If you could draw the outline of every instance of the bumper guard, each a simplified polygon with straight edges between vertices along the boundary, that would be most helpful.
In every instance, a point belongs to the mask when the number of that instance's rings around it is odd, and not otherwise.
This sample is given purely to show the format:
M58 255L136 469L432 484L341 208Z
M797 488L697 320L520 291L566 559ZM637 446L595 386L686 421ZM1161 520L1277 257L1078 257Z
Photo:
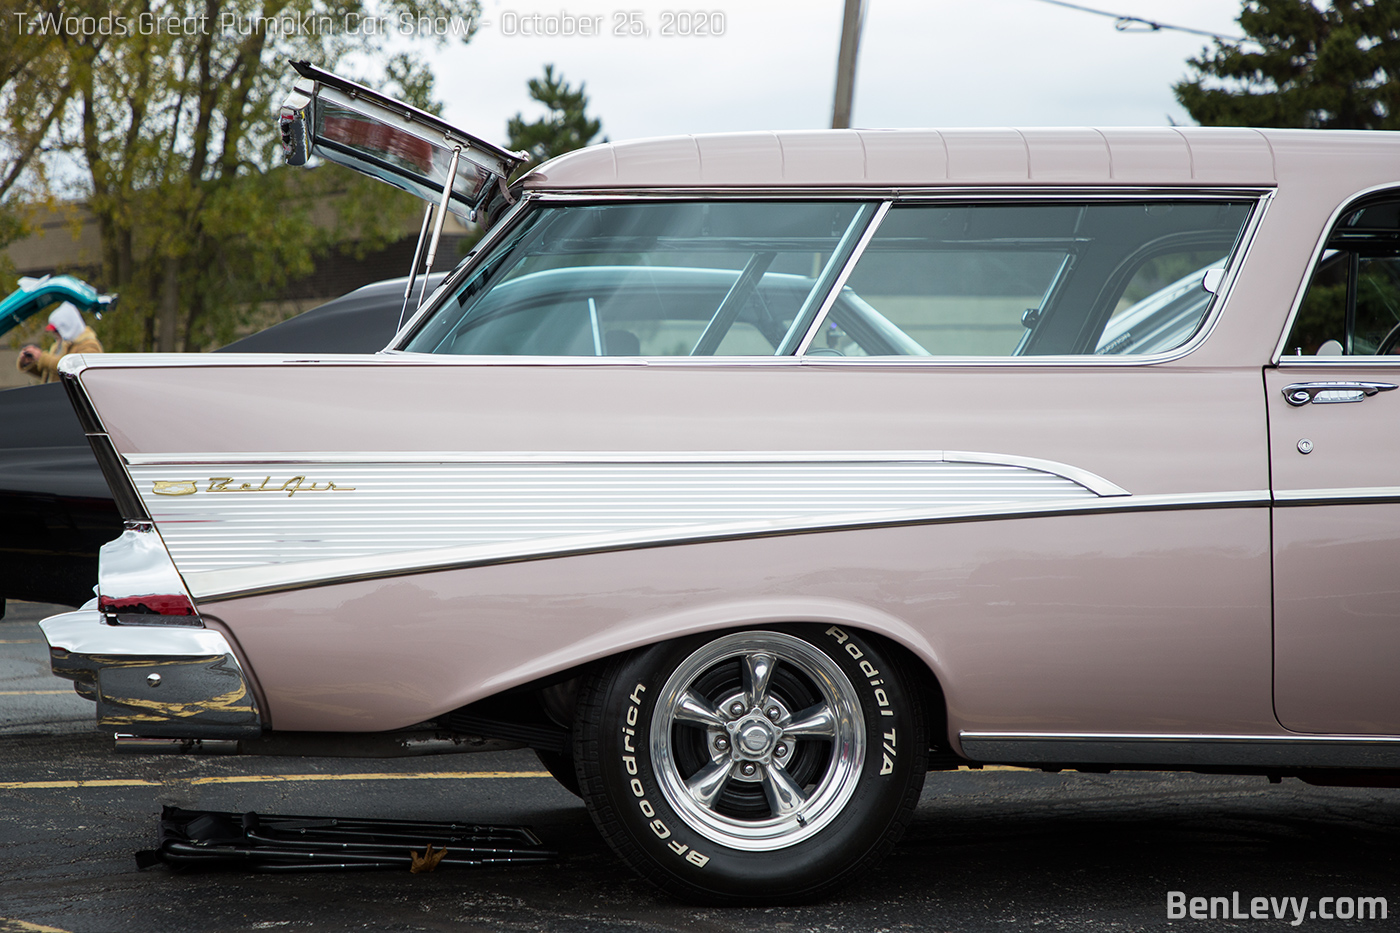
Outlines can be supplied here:
M109 625L97 609L84 609L47 618L39 624L49 644L53 674L75 681L78 694L97 701L97 725L149 737L236 739L261 735L262 721L246 677L224 636L214 630L176 625Z

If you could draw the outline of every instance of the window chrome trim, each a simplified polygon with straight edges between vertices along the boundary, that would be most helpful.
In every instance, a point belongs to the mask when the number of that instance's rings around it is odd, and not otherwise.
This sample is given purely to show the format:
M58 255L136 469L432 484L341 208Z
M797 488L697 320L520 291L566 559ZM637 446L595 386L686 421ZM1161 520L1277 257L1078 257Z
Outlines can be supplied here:
M803 356L824 322L832 307L838 299L856 265L883 222L893 204L892 200L885 200L879 204L874 215L871 219L826 293L802 338L792 353L783 355L799 358Z
M473 248L471 253L450 270L434 292L442 291L438 301L421 303L391 338L381 352L404 352L399 345L409 340L420 322L442 304L445 296L459 285L479 263L486 250L491 248L517 225L525 210L529 199L523 196L505 212L486 232Z
M1164 186L1056 185L1028 183L1023 185L873 185L815 186L810 185L729 187L709 186L666 188L590 188L568 189L527 188L523 196L542 202L734 199L739 200L859 200L940 201L952 199L1038 199L1049 197L1063 199L1132 200L1140 198L1183 200L1218 200L1228 198L1258 199L1277 192L1274 184L1219 186L1200 185L1176 187Z
M1210 301L1207 311L1196 332L1180 347L1151 356L1174 360L1187 356L1209 339L1224 313L1242 269L1246 266L1264 219L1277 193L1271 190L1262 195L1256 202L1240 232L1236 248L1228 257L1224 277L1218 285Z
M1299 370L1307 367L1344 368L1372 367L1393 368L1400 366L1400 355L1374 356L1355 355L1351 356L1295 356L1281 356L1274 365L1278 368L1285 370ZM1291 325L1285 333L1285 337L1291 330Z
M844 358L821 356L721 356L705 357L482 356L420 353L395 350L369 354L176 354L95 354L73 364L71 370L223 367L233 369L279 365L311 365L333 367L379 366L504 367L604 367L675 368L850 367L917 370L941 367L955 369L969 366L1009 368L1121 367L1171 362L1183 355L1177 351L1115 358L1096 354L1010 357L899 356ZM60 361L60 366L74 357L70 356Z
M521 542L508 545L472 546L261 566L185 574L186 582L201 604L302 588L422 573L467 569L480 566L648 548L815 533L976 521L1191 509L1267 507L1271 502L1267 489L1213 493L1080 498L998 508L956 508L825 516L810 522L749 522L707 526L691 526L668 533L664 528L635 533L578 536Z
M1333 211L1324 225L1310 257L1305 267L1305 275L1298 289L1270 360L1270 365L1318 364L1332 366L1357 365L1359 360L1364 365L1383 361L1381 357L1347 356L1340 357L1290 356L1285 355L1286 344L1311 282L1313 274L1339 219L1358 202L1381 192L1392 191L1400 197L1400 184L1390 182L1372 186L1352 194ZM1400 359L1393 359L1390 364L1400 363Z
M474 255L447 276L441 286L443 298L419 310L392 339L386 350L401 360L421 355L401 349L424 316L435 312L447 295L469 276L486 252L517 222L528 205L715 199L737 200L878 200L882 203L833 288L829 290L818 313L794 355L778 357L665 357L593 358L609 362L653 365L675 359L694 359L710 366L720 362L788 359L800 361L871 238L894 203L935 203L953 200L1088 200L1115 201L1139 199L1190 201L1250 200L1254 203L1242 228L1224 280L1214 295L1202 323L1190 339L1177 348L1159 353L1112 358L1095 354L1012 357L866 357L835 361L834 365L874 365L884 360L919 361L919 365L974 363L978 365L1062 365L1068 361L1100 366L1146 365L1176 360L1196 350L1209 336L1221 316L1277 188L1269 186L1168 188L1146 187L1131 188L1028 186L909 187L889 186L823 188L795 187L765 188L703 188L649 189L639 192L598 189L563 191L530 188L478 245ZM573 357L533 357L541 361L567 362L587 358ZM481 360L493 358L466 356L458 360ZM834 358L822 357L822 363L831 363Z
M870 206L871 202L861 204L852 220L832 250L832 254L819 275L815 278L813 286L796 315L792 324L775 349L774 356L799 356L803 340L799 340L792 350L784 350L791 345L792 333L812 306L814 298L820 293L803 339L816 327L824 311L834 299L851 268L852 258L863 251L864 244L868 243L871 231L879 226L891 202L876 203L852 245L852 234L866 208ZM849 250L839 269L832 276L831 265L845 250Z

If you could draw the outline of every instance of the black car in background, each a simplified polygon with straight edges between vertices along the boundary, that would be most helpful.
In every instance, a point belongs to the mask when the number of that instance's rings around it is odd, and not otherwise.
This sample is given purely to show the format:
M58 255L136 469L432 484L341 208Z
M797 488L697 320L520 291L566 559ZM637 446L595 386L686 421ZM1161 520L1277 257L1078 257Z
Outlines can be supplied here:
M121 535L122 525L107 485L60 382L0 390L0 617L6 598L78 606L93 596L99 547ZM394 279L370 284L272 327L229 344L216 352L265 353L373 353L385 347L397 330L406 280ZM446 276L446 272L431 276L430 291Z

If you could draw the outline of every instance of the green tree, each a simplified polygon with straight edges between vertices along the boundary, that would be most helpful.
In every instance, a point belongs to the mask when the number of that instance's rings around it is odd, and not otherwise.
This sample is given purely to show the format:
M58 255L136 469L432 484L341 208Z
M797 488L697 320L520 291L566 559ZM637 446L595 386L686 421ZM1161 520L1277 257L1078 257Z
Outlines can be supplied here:
M65 47L72 39L61 35L15 28L26 17L40 12L58 13L57 2L40 3L33 0L0 0L0 103L0 194L0 250L28 233L26 218L31 207L49 195L44 171L45 143L73 96L73 77ZM0 297L14 288L13 277L4 257L0 257ZM95 43L106 42L105 37L92 37Z
M1353 129L1400 129L1400 3L1395 0L1330 0L1324 9L1307 0L1246 0L1238 21L1249 43L1215 40L1215 47L1188 61L1194 73L1173 87L1177 98L1194 120L1203 125Z
M530 79L527 83L530 97L547 108L546 117L527 123L521 113L507 121L508 141L505 148L518 152L528 152L530 157L516 172L517 178L537 165L558 155L590 145L601 131L601 121L589 117L586 111L588 100L583 82L574 90L561 75L556 76L552 64L545 64L543 79ZM479 225L473 223L457 246L460 254L467 255L486 232Z
M433 77L425 65L406 54L385 59L383 44L403 16L445 17L469 28L479 11L477 0L165 0L65 0L62 15L104 17L132 26L121 35L95 36L34 18L34 3L25 4L30 17L0 23L0 49L38 29L59 39L49 68L67 77L68 96L41 147L52 156L68 156L85 171L80 189L99 225L103 256L102 288L122 294L119 310L102 321L102 338L111 349L198 349L227 340L259 301L293 277L310 273L315 258L333 247L373 248L392 239L419 208L416 199L337 166L312 172L282 168L275 113L293 78L286 59L308 59L333 70L352 54L389 80L370 81L416 104L432 106ZM0 126L17 126L25 102L15 95L0 98ZM179 28L140 28L154 13ZM466 42L472 30L463 27L454 37Z
M585 90L586 86L582 81L575 91L561 75L555 76L553 64L546 64L542 79L530 79L528 83L530 98L546 106L548 113L543 118L527 123L519 113L507 122L508 149L529 152L532 158L520 171L527 171L532 167L555 156L590 145L602 130L601 121L589 118L586 111L588 100Z

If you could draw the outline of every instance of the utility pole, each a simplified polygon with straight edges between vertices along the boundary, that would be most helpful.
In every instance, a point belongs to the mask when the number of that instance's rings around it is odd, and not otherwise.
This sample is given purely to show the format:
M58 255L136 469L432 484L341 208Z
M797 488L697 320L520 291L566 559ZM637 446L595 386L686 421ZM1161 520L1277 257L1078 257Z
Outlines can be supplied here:
M839 50L832 129L850 128L857 56L861 28L864 16L864 0L845 0L845 5L841 38Z

